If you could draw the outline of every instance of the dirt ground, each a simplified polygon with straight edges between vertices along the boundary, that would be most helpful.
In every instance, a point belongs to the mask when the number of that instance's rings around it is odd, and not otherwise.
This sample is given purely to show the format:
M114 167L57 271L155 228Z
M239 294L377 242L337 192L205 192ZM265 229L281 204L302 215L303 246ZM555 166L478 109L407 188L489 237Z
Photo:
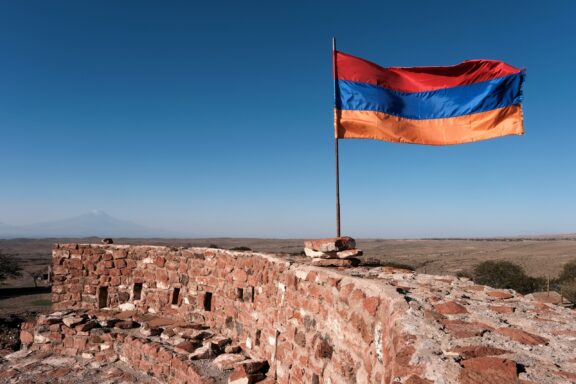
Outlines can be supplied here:
M41 293L39 294L22 295L4 299L0 299L0 318L7 315L23 313L31 311L41 313L49 310L51 305L51 293Z

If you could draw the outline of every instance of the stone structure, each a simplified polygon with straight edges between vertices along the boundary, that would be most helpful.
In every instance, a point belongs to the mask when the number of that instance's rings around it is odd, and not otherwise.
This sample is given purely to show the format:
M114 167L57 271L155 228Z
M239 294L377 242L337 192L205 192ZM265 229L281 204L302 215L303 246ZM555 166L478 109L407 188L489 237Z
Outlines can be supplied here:
M309 240L304 242L304 254L312 259L311 265L315 266L334 267L351 267L360 265L359 257L364 253L359 249L355 248L356 244L355 240L351 237L345 236L346 237L327 238L315 240Z
M444 383L555 384L576 382L576 330L573 310L536 302L515 292L479 286L466 279L425 275L388 267L322 268L310 265L309 258L203 248L179 249L148 246L94 245L64 244L53 249L53 305L56 310L76 312L58 316L78 317L79 323L70 328L46 317L24 327L21 341L31 349L56 350L64 355L101 354L101 359L118 357L162 382L202 382L207 380L191 362L201 343L177 350L175 343L163 347L154 337L167 333L167 339L188 326L195 328L207 327L229 346L238 346L252 360L235 361L223 368L230 382L254 382L264 378L263 369L250 371L246 361L256 364L270 363L265 382L292 383L402 383L409 384ZM89 324L101 323L111 319L137 321L143 330L136 332L129 323L125 329L108 332L103 342L93 338ZM166 320L150 325L154 317Z

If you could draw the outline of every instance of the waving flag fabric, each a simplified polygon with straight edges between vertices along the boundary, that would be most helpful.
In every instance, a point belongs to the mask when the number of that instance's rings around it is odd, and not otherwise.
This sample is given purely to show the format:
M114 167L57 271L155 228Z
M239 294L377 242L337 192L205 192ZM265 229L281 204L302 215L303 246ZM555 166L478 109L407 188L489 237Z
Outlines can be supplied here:
M436 145L460 144L509 135L522 135L524 131L521 102L524 71L499 61L487 60L470 60L454 66L440 67L396 67L384 68L365 60L340 52L335 52L334 72L336 83L335 128L336 138L362 138L404 143Z

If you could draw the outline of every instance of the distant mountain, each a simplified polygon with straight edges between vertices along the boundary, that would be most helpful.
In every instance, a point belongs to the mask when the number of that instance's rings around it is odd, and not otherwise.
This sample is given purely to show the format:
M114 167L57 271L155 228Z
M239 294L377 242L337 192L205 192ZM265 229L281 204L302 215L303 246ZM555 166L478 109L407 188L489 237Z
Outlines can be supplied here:
M15 227L11 225L5 224L0 222L0 238L9 236L16 231L17 231L17 227Z
M91 212L67 219L20 226L17 227L4 224L0 224L0 237L6 238L21 237L87 237L91 236L104 237L153 237L176 236L179 234L157 229L150 228L128 221L115 218L104 212L96 210Z

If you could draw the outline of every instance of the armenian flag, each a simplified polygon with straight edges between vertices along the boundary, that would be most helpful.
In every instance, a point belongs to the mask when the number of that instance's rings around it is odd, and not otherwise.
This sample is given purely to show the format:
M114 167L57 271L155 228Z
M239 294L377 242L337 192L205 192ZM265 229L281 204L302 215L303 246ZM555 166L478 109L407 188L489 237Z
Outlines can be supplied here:
M357 138L382 140L392 142L433 145L447 145L473 142L502 136L523 134L522 87L526 71L496 60L469 60L453 66L419 67L381 67L369 61L340 52L334 51L335 99L335 138L340 139Z

